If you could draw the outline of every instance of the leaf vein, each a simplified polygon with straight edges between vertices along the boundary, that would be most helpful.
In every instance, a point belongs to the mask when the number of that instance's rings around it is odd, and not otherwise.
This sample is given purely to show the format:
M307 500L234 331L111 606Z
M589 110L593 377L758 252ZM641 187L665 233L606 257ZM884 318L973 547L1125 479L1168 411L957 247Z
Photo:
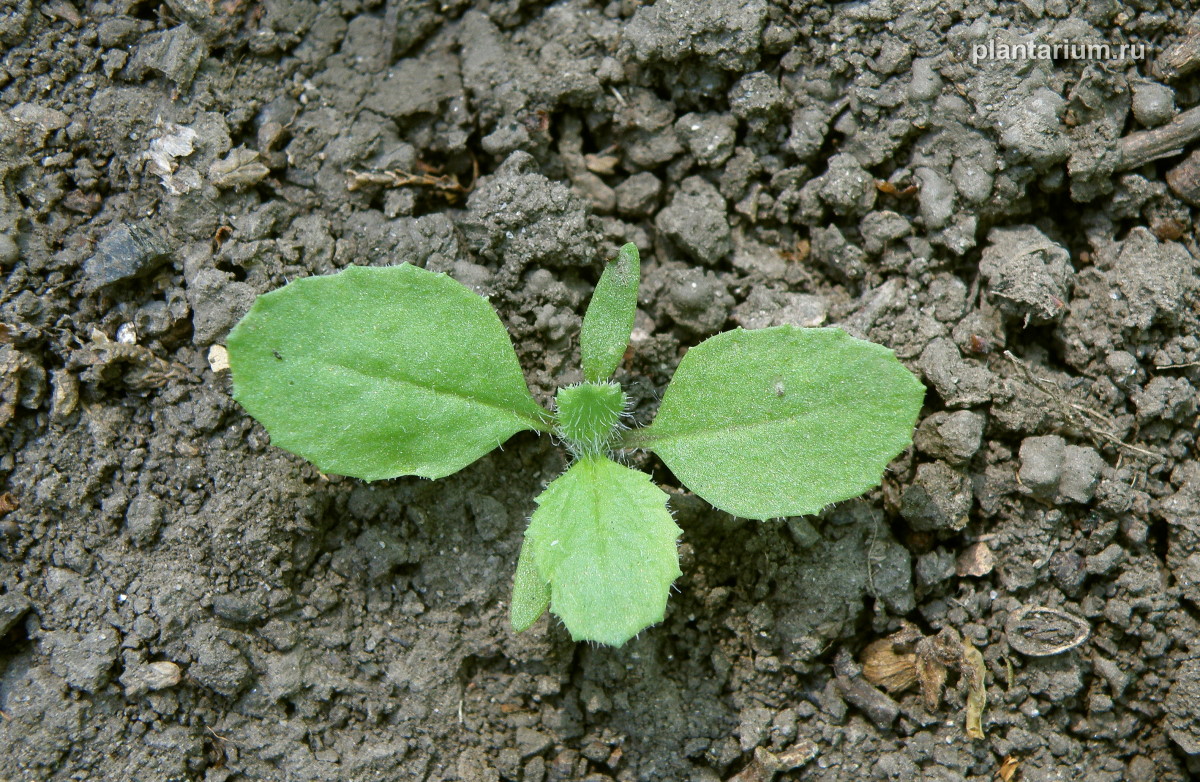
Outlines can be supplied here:
M426 382L398 375L385 375L368 371L362 368L336 361L330 360L328 365L386 384L393 384L414 387L439 395L452 397L468 404L476 404L527 420L532 424L534 429L545 432L550 430L549 425L542 419L534 417L497 401L493 401L440 386L434 383ZM445 374L441 369L435 369L439 374Z

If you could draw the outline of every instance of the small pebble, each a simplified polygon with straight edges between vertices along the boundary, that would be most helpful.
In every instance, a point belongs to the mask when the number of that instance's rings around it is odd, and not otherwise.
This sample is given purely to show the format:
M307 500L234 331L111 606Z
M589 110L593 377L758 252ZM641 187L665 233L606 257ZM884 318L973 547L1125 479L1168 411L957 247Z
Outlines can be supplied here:
M1133 85L1132 110L1137 121L1147 127L1154 127L1168 122L1175 114L1174 92L1170 87L1154 82L1141 82Z
M981 577L991 572L995 564L994 554L985 542L977 542L970 545L959 554L956 563L956 572L958 576Z
M223 345L212 344L207 353L207 359L211 370L215 374L228 370L230 366L227 349Z

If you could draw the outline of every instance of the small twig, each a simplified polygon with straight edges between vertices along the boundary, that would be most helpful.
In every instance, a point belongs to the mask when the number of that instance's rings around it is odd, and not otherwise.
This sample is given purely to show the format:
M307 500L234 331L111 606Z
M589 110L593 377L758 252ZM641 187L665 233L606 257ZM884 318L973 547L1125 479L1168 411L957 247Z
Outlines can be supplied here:
M1065 399L1063 390L1056 384L1037 377L1028 365L1006 350L1003 355L1019 368L1029 383L1048 397L1058 408L1059 414L1072 424L1115 447L1135 453L1156 461L1162 461L1163 457L1155 453L1126 443L1114 434L1098 425L1112 426L1116 423L1110 418L1096 411Z
M469 192L475 183L464 187L453 175L446 174L438 176L428 173L413 174L399 170L393 170L376 172L347 169L346 173L350 178L346 189L353 192L368 186L380 186L394 188L409 186L429 187L447 198L455 199Z
M1117 150L1119 157L1117 170L1122 171L1136 168L1159 158L1179 153L1190 143L1200 137L1200 107L1195 107L1178 115L1168 124L1155 128L1126 135L1119 140Z
M216 732L211 726L205 725L205 729L214 737L221 742L231 744L238 747L238 742L221 735Z
M874 569L872 566L876 556L876 545L878 540L880 523L877 518L871 529L871 534L867 549L866 562L868 589L870 594L877 599L879 598L879 592L876 586L874 578Z
M1154 368L1159 370L1166 369L1176 369L1200 366L1200 361L1192 362L1173 364L1156 365Z
M1200 33L1194 33L1167 49L1156 60L1153 67L1154 74L1165 81L1172 81L1190 73L1200 67Z

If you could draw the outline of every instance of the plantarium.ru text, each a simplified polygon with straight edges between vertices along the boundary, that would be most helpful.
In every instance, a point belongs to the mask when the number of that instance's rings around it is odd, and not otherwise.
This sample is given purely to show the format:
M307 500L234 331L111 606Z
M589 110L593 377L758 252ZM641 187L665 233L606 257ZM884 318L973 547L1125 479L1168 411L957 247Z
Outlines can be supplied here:
M585 315L580 338L584 383L559 389L551 413L531 396L509 336L487 301L449 277L406 264L392 267L351 267L335 275L302 279L260 297L227 339L236 400L268 429L274 444L306 458L325 471L372 481L406 475L440 478L460 470L523 429L556 434L572 452L573 464L538 496L516 569L510 619L517 630L528 628L548 607L577 639L619 645L662 618L671 585L680 574L676 545L680 531L667 508L668 497L645 474L613 461L619 450L648 449L657 454L685 486L720 509L754 520L808 514L877 486L887 463L909 444L925 388L886 348L850 337L836 328L809 329L787 326L720 333L688 351L666 390L652 426L628 431L621 423L627 402L621 387L610 380L627 348L636 309L641 264L636 246L627 243L604 271Z

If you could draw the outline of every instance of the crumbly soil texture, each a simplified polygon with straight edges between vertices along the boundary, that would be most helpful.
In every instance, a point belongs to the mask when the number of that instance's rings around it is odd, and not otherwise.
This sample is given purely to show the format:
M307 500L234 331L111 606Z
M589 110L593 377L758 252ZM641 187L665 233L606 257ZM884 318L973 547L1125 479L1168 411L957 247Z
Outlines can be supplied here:
M461 780L465 782L864 780L1187 780L1200 772L1200 463L1196 451L1200 357L1200 249L1197 245L1200 19L1191 3L1060 0L813 3L808 0L444 0L4 0L0 19L0 780ZM552 438L525 433L449 479L363 482L326 474L270 444L268 434L233 401L222 342L259 293L348 266L411 263L447 273L489 298L512 335L533 393L548 405L557 386L577 381L580 318L605 261L627 240L642 248L644 279L631 348L620 370L638 424L650 421L680 355L706 337L734 327L833 326L888 346L929 388L913 446L891 464L879 489L813 517L752 523L712 510L648 453L624 455L673 496L682 569L664 621L618 649L574 643L553 616L516 635L506 620L511 577L533 500L569 459ZM993 57L989 52L1025 43L1109 46L1108 54ZM986 697L978 736L967 728L981 680Z

